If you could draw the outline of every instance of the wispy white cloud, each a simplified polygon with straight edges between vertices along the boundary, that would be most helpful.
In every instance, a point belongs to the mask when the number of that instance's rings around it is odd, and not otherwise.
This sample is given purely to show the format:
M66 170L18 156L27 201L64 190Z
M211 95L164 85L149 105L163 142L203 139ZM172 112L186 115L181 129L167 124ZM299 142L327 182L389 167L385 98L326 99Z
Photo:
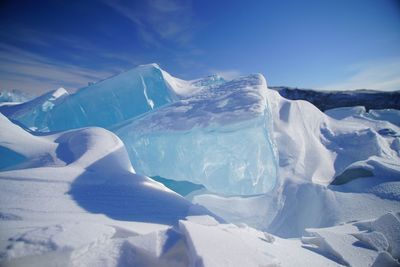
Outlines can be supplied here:
M370 89L374 89L378 90L387 91L400 90L400 57L395 59L383 60L379 60L374 62L370 62L349 66L348 71L349 74L347 79L345 81L321 86L321 89L338 90Z
M121 51L112 51L106 50L97 44L91 42L86 39L80 37L63 34L58 35L40 31L33 30L28 27L16 27L6 30L0 26L0 39L7 40L8 44L0 41L0 90L4 90L19 89L34 94L39 94L52 89L62 86L72 91L81 87L85 86L88 82L97 81L122 71L127 68L140 64L133 56ZM57 55L62 55L64 60L58 59L54 57L54 53L47 53L42 51L54 51L58 51ZM24 44L18 46L10 43ZM16 31L19 34L11 34ZM28 49L20 47L30 47Z
M145 63L140 55L129 55L122 51L109 51L107 47L92 43L89 39L81 37L33 30L25 25L14 25L15 29L10 29L0 25L0 40L7 40L7 44L0 41L0 89L19 89L32 92L36 94L61 86L67 87L73 90L86 85L89 81L97 81L130 67ZM105 4L120 15L131 21L144 43L149 47L162 49L163 53L170 56L178 65L196 64L188 61L186 54L202 54L200 50L192 45L193 9L191 0L186 1L168 0L148 0L137 6L137 2L106 0L102 0ZM47 53L43 51L59 51L56 53ZM21 49L26 46L30 49Z
M155 50L154 55L161 51L164 58L169 58L170 62L174 62L178 66L183 69L200 68L199 60L193 59L199 57L205 52L197 46L194 41L195 34L202 25L196 18L192 0L150 0L137 2L135 1L113 0L102 0L103 3L118 14L131 21L132 27L136 32L143 45L150 49ZM181 73L184 75L185 71Z
M112 65L117 61L123 65L137 65L141 63L134 60L131 55L128 55L120 51L117 52L105 50L97 43L90 42L85 38L64 34L52 34L41 31L33 30L27 27L16 27L12 28L7 31L0 27L0 39L7 40L12 40L11 44L16 42L26 44L30 47L33 46L39 47L43 49L62 50L62 53L68 56L68 58L77 60L86 61L96 59L96 61L102 60L110 63L107 65ZM14 34L14 32L18 32L18 34Z
M143 1L140 9L136 8L132 2L126 2L110 0L103 0L103 2L121 15L133 22L138 33L146 44L153 47L162 48L167 48L164 44L165 41L183 46L191 44L193 28L194 23L193 18L193 10L191 1L161 0L157 0Z
M212 74L216 74L227 80L231 80L237 78L241 76L243 76L243 72L242 74L239 70L232 69L222 70L218 70L212 69L208 71Z
M105 78L113 74L112 72L95 70L57 61L51 58L34 53L9 45L0 44L0 89L20 89L28 92L31 94L39 94L52 89L62 86L72 90L85 86L88 82L95 81Z

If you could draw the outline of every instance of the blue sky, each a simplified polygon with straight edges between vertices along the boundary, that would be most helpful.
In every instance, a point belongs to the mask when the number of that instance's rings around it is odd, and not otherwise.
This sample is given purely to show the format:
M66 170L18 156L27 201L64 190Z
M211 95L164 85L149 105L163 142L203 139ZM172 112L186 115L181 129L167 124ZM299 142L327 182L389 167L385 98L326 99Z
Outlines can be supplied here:
M230 78L257 72L265 74L269 85L281 85L325 89L346 89L369 88L384 90L400 90L400 0L311 0L217 1L203 0L183 1L167 0L133 1L90 0L84 1L68 0L34 1L6 0L0 2L0 89L18 88L36 94L62 86L68 89L75 89L138 65L155 62L175 76L186 79L196 78L215 73Z

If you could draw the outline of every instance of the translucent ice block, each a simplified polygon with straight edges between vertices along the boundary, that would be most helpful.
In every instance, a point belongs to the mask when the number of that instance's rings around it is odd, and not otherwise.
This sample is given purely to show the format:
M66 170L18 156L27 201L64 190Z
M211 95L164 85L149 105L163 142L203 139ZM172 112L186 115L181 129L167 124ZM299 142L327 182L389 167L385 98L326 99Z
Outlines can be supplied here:
M266 95L267 86L264 77L260 75L254 75L238 79L207 90L203 90L187 99L178 101L146 114L140 118L128 121L112 129L124 142L128 150L133 166L137 172L151 176L160 176L177 180L186 180L206 186L208 190L226 194L254 194L267 192L274 188L277 180L277 157L274 144L271 138L272 126L270 111Z

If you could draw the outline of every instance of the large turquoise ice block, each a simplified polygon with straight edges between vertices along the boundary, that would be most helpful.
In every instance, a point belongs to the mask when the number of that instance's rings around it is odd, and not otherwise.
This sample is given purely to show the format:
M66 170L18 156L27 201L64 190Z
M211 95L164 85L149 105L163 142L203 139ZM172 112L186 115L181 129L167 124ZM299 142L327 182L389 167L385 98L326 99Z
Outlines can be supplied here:
M157 65L150 64L141 66L81 89L75 93L63 98L62 100L51 106L44 106L39 103L31 103L28 109L21 110L11 117L28 127L36 129L40 131L55 131L90 126L108 127L114 124L146 112L152 109L173 101L176 97L165 82L161 70Z
M263 75L253 75L247 77L228 82L216 87L201 91L186 99L178 101L146 114L136 119L126 121L112 129L125 143L133 165L137 172L150 176L159 176L177 180L186 180L206 186L208 190L225 194L256 194L271 191L277 182L277 166L278 162L272 135L272 124L269 105L266 96L267 85Z

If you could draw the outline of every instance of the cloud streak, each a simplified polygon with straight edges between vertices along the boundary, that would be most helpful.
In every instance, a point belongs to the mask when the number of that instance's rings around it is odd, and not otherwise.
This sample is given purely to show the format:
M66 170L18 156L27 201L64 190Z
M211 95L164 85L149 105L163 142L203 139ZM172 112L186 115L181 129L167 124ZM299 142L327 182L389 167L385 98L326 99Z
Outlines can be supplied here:
M193 25L193 9L191 1L159 0L153 0L142 2L145 7L138 9L131 3L124 3L121 1L103 0L103 3L110 7L116 12L133 22L138 33L146 44L152 47L162 48L166 48L164 43L165 41L173 43L180 46L189 46L192 39Z
M101 0L110 12L114 11L122 20L128 19L143 45L151 51L151 55L132 53L139 49L132 43L132 49L128 48L122 51L110 51L110 45L106 42L99 42L105 33L101 30L99 39L91 39L84 36L76 36L66 33L39 31L22 24L0 26L0 50L0 90L20 89L35 94L39 94L51 89L62 86L72 90L85 86L88 82L102 79L137 65L145 63L160 53L165 56L159 60L169 59L183 68L190 68L199 64L194 60L188 60L191 56L203 53L193 45L193 28L196 24L193 20L193 7L191 1L160 0L150 0L141 2L127 1ZM146 57L150 59L143 61Z
M348 68L349 77L345 81L322 86L321 89L334 90L343 90L366 89L373 89L385 91L389 91L400 90L400 57L395 59L387 60L381 60L379 61L353 65Z
M106 78L114 73L107 71L101 71L88 68L80 67L76 65L58 61L51 58L9 45L0 44L0 81L1 79L0 89L21 89L35 95L54 89L61 86L66 88L72 90L85 86L88 82L95 81Z
M86 85L91 82L106 78L133 66L142 63L133 59L133 55L129 55L122 51L117 52L105 50L100 46L80 37L63 34L52 34L41 31L36 31L25 27L23 28L15 26L7 30L0 26L0 39L7 40L7 42L0 42L0 90L6 90L19 89L34 95L37 95L61 86L71 91L73 91ZM54 53L47 53L47 51L57 51L58 58L54 57Z

